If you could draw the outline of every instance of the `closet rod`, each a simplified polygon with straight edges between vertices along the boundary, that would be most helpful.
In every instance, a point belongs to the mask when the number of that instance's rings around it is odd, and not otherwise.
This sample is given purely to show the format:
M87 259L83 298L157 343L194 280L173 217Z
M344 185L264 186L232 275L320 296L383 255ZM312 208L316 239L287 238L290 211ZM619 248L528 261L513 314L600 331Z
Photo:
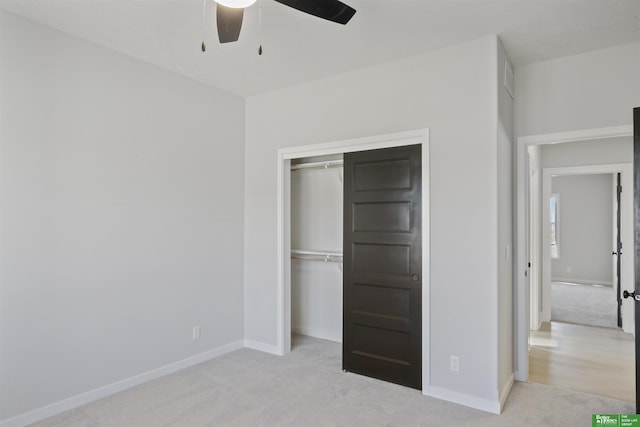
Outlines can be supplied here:
M292 259L300 260L313 261L331 262L338 263L343 263L343 258L341 257L329 256L331 257L311 256L306 256L292 255L291 258Z
M299 164L291 165L291 171L301 170L318 169L340 168L343 167L343 160L330 160L332 161L317 162L303 163Z
M314 261L334 262L343 263L343 254L335 252L326 252L312 251L296 250L295 249L291 251L291 258L294 259Z

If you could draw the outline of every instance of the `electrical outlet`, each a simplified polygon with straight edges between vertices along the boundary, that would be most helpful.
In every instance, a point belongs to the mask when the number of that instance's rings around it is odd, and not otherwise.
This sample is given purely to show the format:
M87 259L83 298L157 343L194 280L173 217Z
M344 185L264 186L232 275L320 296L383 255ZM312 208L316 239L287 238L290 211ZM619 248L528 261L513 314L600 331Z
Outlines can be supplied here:
M200 326L195 326L193 327L192 336L193 340L196 341L200 339Z
M450 356L450 370L454 372L459 372L460 367L459 364L459 357L457 356Z

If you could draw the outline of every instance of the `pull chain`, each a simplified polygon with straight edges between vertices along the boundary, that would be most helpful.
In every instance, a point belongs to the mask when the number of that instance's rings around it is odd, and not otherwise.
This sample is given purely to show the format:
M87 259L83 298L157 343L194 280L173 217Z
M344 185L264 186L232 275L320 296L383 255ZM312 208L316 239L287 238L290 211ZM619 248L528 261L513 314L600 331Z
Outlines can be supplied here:
M203 12L202 33L202 43L201 47L203 53L206 51L205 37L206 27L206 0L203 0Z
M263 52L262 43L261 44L262 34L262 0L259 0L259 47L258 52L259 56L261 56Z

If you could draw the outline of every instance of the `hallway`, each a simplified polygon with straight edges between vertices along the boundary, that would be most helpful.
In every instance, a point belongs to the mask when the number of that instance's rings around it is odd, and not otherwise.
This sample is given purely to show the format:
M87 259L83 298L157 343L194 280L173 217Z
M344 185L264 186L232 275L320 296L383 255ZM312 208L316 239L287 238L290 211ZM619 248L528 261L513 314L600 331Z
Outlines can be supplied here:
M632 335L623 332L619 329L586 326L557 322L543 323L540 331L531 331L530 338L529 365L529 382L553 385L568 389L635 403L634 348L634 340Z

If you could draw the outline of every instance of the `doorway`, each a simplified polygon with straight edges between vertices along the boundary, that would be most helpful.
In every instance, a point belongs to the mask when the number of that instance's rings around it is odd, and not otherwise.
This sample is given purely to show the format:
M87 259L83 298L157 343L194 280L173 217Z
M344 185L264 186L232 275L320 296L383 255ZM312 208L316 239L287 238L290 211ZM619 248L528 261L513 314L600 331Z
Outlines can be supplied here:
M617 264L626 266L625 275L620 274L626 285L631 286L629 271L630 263L629 255L617 250L617 220L619 211L621 226L621 238L628 246L633 241L631 193L629 189L631 172L629 164L542 168L542 221L540 227L542 246L542 297L537 308L532 300L532 311L539 311L543 322L557 321L567 323L614 328L618 328L618 277ZM624 174L626 192L621 197L622 210L617 209L617 177ZM633 315L628 308L620 318L627 333L633 330ZM580 143L572 143L575 152L579 152L584 145ZM537 330L539 325L531 324L531 330ZM543 146L542 150L557 148ZM621 151L621 161L626 153Z
M516 288L514 304L516 311L515 346L514 351L517 381L529 381L530 364L529 351L531 345L536 344L549 354L559 345L558 339L566 341L566 335L578 333L566 327L561 330L544 321L550 320L550 300L545 304L545 286L551 285L551 268L550 261L545 268L544 255L549 256L550 235L544 243L541 238L538 247L531 241L531 229L544 227L539 220L534 219L536 214L550 216L550 200L541 195L539 211L532 214L530 207L534 198L529 191L531 174L528 157L531 147L538 149L543 146L552 146L556 148L557 160L565 163L545 164L548 169L569 165L576 168L572 173L577 174L581 173L622 174L623 186L627 188L627 195L632 195L632 156L624 159L613 160L603 144L620 142L625 139L630 144L631 128L624 126L615 128L599 129L519 138L517 149L517 239L518 255L516 261ZM587 143L584 153L591 153L592 159L581 159L566 154L571 143ZM622 275L623 280L622 289L633 286L632 262L623 263ZM542 335L530 340L529 330L538 328L534 320L538 316ZM633 314L623 313L628 328L633 328ZM626 230L633 236L633 226L627 223ZM557 361L563 356L555 354L551 358ZM633 242L633 237L626 236L627 242ZM530 259L539 261L529 265ZM546 201L546 207L542 207L542 201ZM566 163L569 158L575 163ZM627 202L632 202L632 198L627 197ZM627 243L627 247L631 248L632 243ZM568 347L565 342L561 348ZM603 362L601 353L599 362ZM546 289L548 296L551 289ZM626 209L628 215L632 210ZM608 244L607 250L612 253ZM543 167L539 167L540 175ZM605 364L612 360L604 360ZM545 238L545 232L540 235ZM535 301L537 295L540 301Z
M423 248L421 258L423 272L422 283L422 307L421 334L422 374L423 394L428 381L429 353L428 349L429 339L429 248L428 241L429 231L428 227L429 177L428 169L429 161L429 134L428 129L414 131L306 146L282 149L278 151L278 245L277 249L278 283L278 352L283 355L291 352L291 163L296 159L313 156L324 156L420 144L423 169L421 180L421 195L423 203L421 217L422 227L421 242Z
M625 251L617 251L617 213L624 222L622 240L627 247L633 241L629 183L631 173L628 163L573 167L543 168L543 194L541 230L543 246L543 280L541 306L542 323L538 326L531 324L529 360L529 380L611 398L632 402L634 398L634 379L626 374L633 365L633 335L618 328L617 269L613 268L619 259L622 267L629 267L630 260ZM624 193L621 198L621 210L617 210L617 182L624 175L625 180ZM625 315L621 317L627 330L633 330L633 315L625 304ZM630 276L623 280L631 287ZM573 143L579 151L581 143ZM537 310L532 300L532 311Z

